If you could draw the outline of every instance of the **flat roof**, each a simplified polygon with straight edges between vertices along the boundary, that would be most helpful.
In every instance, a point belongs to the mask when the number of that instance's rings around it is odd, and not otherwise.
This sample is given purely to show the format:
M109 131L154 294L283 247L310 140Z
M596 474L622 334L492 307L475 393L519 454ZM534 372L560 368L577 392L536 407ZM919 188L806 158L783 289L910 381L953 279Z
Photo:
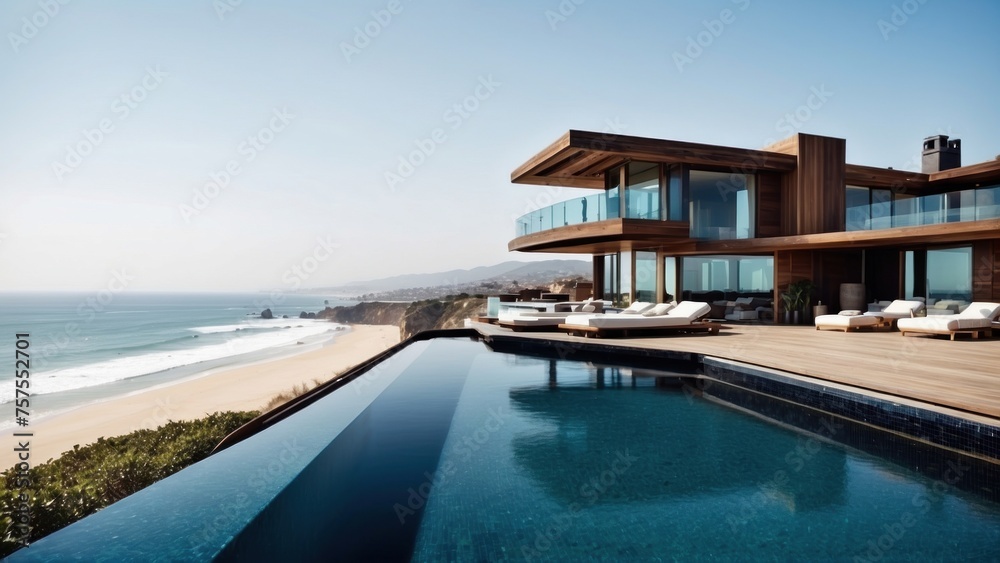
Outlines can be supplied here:
M511 175L511 183L601 189L605 187L603 175L606 170L633 160L666 163L682 163L749 173L763 171L785 172L796 170L798 157L794 154L793 137L769 146L767 151L588 131L570 130L557 140L517 168ZM934 190L941 191L956 183L1000 182L1000 159L929 174L846 163L845 179L848 184L888 188L917 195Z

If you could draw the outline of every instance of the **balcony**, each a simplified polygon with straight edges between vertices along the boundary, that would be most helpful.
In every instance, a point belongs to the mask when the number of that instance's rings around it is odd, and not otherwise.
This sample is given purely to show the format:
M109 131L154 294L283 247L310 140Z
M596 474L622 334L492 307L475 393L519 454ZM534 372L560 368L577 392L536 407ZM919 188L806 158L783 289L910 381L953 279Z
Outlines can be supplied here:
M846 211L847 222L846 231L880 230L901 227L907 227L987 220L1000 218L1000 186L987 187L909 198L902 198L897 195L893 200L874 201L869 204L849 205Z
M516 237L508 246L509 250L555 252L588 253L614 252L634 246L641 248L688 239L690 229L687 221L666 221L659 219L659 207L649 204L643 194L629 194L628 217L619 218L619 199L617 195L608 196L606 192L557 203L521 216L515 221Z
M618 217L618 208L617 197L612 200L612 216L608 215L608 198L605 193L601 193L558 203L526 214L518 218L515 224L517 237L522 237L550 230L554 228L589 223L594 223Z

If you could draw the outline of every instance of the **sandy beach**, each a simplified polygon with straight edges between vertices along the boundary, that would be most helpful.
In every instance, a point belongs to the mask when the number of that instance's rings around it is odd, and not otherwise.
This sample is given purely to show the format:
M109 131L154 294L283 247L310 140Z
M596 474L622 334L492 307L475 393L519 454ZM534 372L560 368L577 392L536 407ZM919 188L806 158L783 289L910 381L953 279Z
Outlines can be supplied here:
M117 436L142 428L155 428L169 421L197 419L218 411L257 410L263 408L272 397L300 384L314 385L313 380L326 381L348 368L358 364L399 342L399 327L391 326L353 325L350 331L337 336L328 346L294 356L216 371L163 386L102 401L34 421L25 430L33 433L31 440L31 463L35 465L59 456L78 444L82 446L94 442L99 438ZM7 468L18 462L11 446L0 450L0 467ZM15 439L11 434L18 429L9 429L0 434L0 440L11 445Z

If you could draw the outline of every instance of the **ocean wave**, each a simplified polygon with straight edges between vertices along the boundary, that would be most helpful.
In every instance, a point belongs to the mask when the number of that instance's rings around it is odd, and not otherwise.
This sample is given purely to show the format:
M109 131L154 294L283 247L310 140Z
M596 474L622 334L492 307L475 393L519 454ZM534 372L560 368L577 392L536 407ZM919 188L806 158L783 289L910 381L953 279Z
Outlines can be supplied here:
M284 330L234 332L225 342L170 351L160 351L121 357L69 368L32 373L32 395L48 394L94 386L160 372L171 369L292 344L307 338L334 331L337 325L328 322L314 323L288 322L292 319L280 319L285 322L269 328L291 327ZM15 393L14 385L5 385L0 388L0 404L13 401Z
M195 327L188 329L199 334L216 334L232 332L236 332L244 330L272 330L286 328L302 328L308 326L320 325L326 328L331 328L331 324L327 321L318 321L313 319L285 318L276 318L274 319L249 319L240 323L223 325Z

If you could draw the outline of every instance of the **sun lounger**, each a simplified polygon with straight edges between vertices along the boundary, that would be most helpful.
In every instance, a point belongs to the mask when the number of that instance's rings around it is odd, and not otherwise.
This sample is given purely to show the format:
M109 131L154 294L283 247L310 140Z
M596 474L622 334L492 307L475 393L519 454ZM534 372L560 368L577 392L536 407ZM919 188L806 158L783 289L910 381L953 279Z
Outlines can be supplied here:
M927 317L898 319L897 325L903 336L910 334L934 334L949 335L952 341L956 335L962 333L970 333L974 339L983 336L991 336L993 323L1000 315L1000 304L988 302L973 302L960 313L951 315L936 315Z
M636 314L576 315L568 318L559 328L573 334L588 336L625 336L643 333L666 332L707 332L711 334L717 334L722 325L718 323L697 321L711 312L711 307L706 303L685 301L671 307L666 304L660 304L644 313Z
M887 320L894 320L914 317L917 312L921 311L924 307L924 302L916 300L894 300L886 306L881 311L864 313L865 315L880 317Z
M558 325L564 322L570 315L584 315L601 313L605 304L601 301L593 301L589 300L575 304L561 311L551 312L543 312L521 309L509 309L500 313L497 324L515 331L552 330L558 330Z
M873 329L884 325L884 320L876 314L861 314L859 311L854 314L848 314L846 310L840 314L830 314L817 316L814 321L816 330L840 330L847 332L864 328Z

